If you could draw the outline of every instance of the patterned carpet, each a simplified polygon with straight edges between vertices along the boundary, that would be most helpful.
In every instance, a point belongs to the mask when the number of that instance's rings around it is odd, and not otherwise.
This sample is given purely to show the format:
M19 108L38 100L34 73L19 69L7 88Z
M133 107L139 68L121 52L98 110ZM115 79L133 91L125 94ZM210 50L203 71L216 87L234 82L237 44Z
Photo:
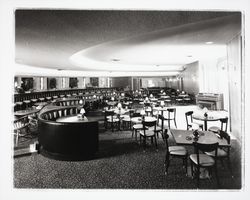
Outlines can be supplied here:
M53 160L36 153L29 156L19 157L14 159L14 188L63 188L100 189L167 189L196 189L196 181L189 176L185 176L185 171L182 167L182 161L178 159L171 160L168 177L164 173L164 167L165 147L162 138L158 138L158 151L154 146L148 145L145 152L132 136L130 131L113 132L100 130L100 146L99 151L95 159L87 161L75 162L70 162ZM240 145L233 139L232 144L231 157L234 174L234 178L231 177L226 165L224 169L220 162L218 168L221 185L221 189L241 189L241 153ZM218 189L216 183L215 176L210 179L201 180L200 189ZM189 154L193 152L193 147L188 147ZM173 139L170 137L170 144L174 144Z

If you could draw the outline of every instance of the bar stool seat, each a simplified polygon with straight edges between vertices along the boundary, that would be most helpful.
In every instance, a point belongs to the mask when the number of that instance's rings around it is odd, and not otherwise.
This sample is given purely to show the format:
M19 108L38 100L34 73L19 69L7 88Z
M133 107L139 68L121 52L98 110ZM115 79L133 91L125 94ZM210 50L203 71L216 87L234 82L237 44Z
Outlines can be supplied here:
M16 110L22 110L23 102L16 102L15 105Z
M60 99L61 98L65 97L65 95L60 95Z
M31 102L30 100L24 100L23 103L24 103L26 108L28 108L30 106Z
M46 97L46 100L51 100L53 98L51 97Z
M45 101L45 98L39 98L40 103L41 102Z
M32 104L33 103L35 103L39 100L37 99L31 99Z

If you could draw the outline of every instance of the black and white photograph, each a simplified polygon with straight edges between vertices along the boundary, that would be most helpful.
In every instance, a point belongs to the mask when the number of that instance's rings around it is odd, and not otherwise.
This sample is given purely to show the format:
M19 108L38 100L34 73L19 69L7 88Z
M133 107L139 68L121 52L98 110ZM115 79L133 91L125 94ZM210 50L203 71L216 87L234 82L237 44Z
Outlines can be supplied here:
M29 1L7 3L2 1L1 27L7 27L1 34L2 45L1 84L1 106L3 111L1 118L1 162L0 170L4 177L1 181L1 199L21 198L26 199L49 197L50 192L64 200L74 196L92 199L91 193L99 193L99 198L104 198L101 193L105 191L124 198L123 193L139 198L146 197L165 199L169 192L171 198L193 198L196 194L206 199L229 198L245 198L247 191L247 164L248 160L247 123L247 85L248 73L247 64L249 5L248 1L240 0L238 5L232 1L220 1L224 4L194 4L197 1L187 1L182 5L156 1L159 4L127 4L110 1L106 4L98 4L77 2L71 5L68 1L57 2L47 1L40 3ZM192 8L187 2L193 3Z

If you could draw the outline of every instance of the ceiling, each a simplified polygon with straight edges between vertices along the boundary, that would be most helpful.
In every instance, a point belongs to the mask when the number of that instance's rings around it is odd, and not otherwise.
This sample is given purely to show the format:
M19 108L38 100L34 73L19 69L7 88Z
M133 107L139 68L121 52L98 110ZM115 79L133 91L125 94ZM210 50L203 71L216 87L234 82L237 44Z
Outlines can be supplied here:
M241 30L241 14L233 12L209 12L187 11L119 11L73 10L16 10L15 15L16 63L21 64L19 70L23 66L31 66L38 71L43 67L42 71L53 70L61 73L66 71L72 73L84 72L85 75L95 74L99 76L101 72L115 76L128 74L145 73L147 76L153 73L169 75L174 75L183 70L183 66L194 61L215 57L226 56L225 44L235 35ZM212 44L206 44L206 42L212 42ZM26 68L22 68L24 73Z

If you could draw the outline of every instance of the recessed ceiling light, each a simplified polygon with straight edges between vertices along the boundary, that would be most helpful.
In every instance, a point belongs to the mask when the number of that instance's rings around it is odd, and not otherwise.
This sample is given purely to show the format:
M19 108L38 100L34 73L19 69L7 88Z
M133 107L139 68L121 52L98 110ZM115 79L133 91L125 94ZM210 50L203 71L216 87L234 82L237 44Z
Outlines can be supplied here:
M207 41L209 42L206 42L204 43L209 45L214 43L211 41Z
M191 55L187 55L187 57L194 57Z
M118 62L116 61L120 61L120 59L111 59L111 61Z

